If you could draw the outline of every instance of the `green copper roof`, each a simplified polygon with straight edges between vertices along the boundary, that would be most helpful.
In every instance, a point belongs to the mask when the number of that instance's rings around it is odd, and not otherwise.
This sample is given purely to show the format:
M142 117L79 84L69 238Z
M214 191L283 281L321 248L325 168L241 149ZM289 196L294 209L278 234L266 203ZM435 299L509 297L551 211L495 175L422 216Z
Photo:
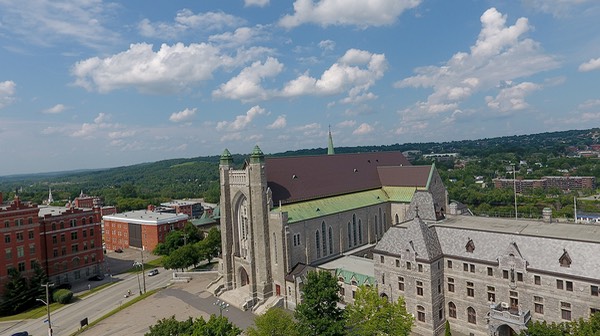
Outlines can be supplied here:
M289 204L274 208L271 212L278 212L280 211L288 213L288 223L293 223L320 217L352 210L384 203L390 201L397 202L410 203L415 190L415 187L385 187L385 188L325 198L303 202Z
M264 154L257 144L253 150L250 156L250 162L252 163L256 163L264 161Z
M365 285L374 286L375 282L374 277L369 276L349 271L342 269L336 269L336 278L343 278L345 284L351 284L352 280L354 280L358 283L355 285L360 286Z
M220 157L220 164L229 164L233 162L233 158L231 154L226 147Z

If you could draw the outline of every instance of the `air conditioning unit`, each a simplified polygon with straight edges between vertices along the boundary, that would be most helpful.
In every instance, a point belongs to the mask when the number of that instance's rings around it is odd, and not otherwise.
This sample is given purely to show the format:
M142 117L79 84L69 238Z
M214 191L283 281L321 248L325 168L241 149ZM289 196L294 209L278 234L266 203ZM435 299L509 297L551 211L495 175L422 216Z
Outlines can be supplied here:
M509 308L509 304L506 302L501 302L501 306L503 309L507 309Z

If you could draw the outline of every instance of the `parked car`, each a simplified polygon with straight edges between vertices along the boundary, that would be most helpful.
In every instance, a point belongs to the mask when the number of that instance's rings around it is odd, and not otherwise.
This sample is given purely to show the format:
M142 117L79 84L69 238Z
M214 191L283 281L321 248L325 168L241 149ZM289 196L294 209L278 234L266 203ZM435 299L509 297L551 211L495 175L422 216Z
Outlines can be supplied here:
M114 252L118 253L122 253L124 251L120 248L118 248L114 250L116 251Z
M10 336L29 336L29 333L27 331L24 331L20 332L14 333Z
M91 281L100 281L104 279L104 276L102 275L96 275L89 277L88 280Z
M154 270L150 270L148 273L148 276L153 276L159 274L159 273L158 269L152 269Z

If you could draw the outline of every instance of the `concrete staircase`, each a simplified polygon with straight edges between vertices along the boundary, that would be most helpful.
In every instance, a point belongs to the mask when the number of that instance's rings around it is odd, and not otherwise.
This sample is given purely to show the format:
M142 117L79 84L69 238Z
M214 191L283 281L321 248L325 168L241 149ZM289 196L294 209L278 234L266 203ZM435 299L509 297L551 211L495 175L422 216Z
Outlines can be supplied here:
M240 288L239 288L222 292L223 293L219 295L219 299L228 303L232 306L239 308L246 311L246 303L251 297L249 291L249 286L245 286Z
M263 314L269 309L273 307L283 307L284 302L284 298L279 296L273 296L269 298L262 304L257 305L253 308L253 312L257 315L261 315Z

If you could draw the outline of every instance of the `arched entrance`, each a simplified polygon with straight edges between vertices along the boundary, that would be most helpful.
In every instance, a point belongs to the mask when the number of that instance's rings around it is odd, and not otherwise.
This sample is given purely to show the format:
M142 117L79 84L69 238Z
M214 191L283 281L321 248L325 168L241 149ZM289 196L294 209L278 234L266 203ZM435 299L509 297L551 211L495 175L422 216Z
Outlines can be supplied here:
M242 287L247 285L250 283L248 274L244 267L240 267L239 272L239 281L240 287Z
M518 335L518 333L514 331L511 327L505 324L500 326L499 326L497 330L497 335L500 336L514 336Z

